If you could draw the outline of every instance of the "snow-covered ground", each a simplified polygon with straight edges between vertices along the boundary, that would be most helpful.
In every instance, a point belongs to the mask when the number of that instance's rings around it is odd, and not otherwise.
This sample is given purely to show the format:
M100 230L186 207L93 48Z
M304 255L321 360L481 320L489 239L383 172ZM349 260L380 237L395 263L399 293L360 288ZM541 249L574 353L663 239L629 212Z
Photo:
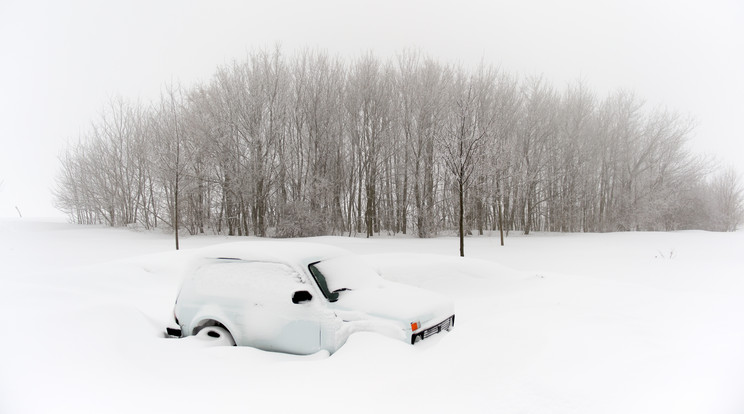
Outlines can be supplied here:
M322 237L309 240L342 247L367 256L384 278L444 293L456 301L457 327L414 346L373 333L357 333L334 355L293 356L240 347L206 347L200 339L163 339L162 330L172 317L172 308L182 275L184 251L174 252L171 235L72 225L60 222L1 219L0 232L0 413L327 412L671 413L743 413L744 404L744 232L720 234L707 232L512 235L501 248L497 236L466 238L466 259L457 258L457 239L371 238ZM227 241L225 236L183 238L183 250Z

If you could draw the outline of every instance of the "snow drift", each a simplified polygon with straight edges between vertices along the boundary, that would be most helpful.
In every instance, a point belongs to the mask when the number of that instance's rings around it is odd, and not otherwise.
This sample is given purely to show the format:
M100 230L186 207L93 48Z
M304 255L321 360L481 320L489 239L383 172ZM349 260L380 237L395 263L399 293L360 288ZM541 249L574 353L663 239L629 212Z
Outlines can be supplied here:
M503 249L495 236L467 238L469 258L457 258L457 239L368 238L320 237L310 241L342 247L363 255L385 279L442 293L456 300L457 329L413 346L373 333L355 333L337 353L296 356L267 352L245 347L213 347L198 339L179 340L163 339L162 330L172 317L173 303L183 275L183 252L174 252L168 235L36 221L2 220L0 224L0 319L0 413L198 412L234 409L263 412L327 411L329 406L353 412L377 412L690 413L741 413L744 409L744 329L744 281L742 277L744 233L708 233L704 232L538 235L509 237ZM231 240L217 236L187 238L182 243L186 250Z

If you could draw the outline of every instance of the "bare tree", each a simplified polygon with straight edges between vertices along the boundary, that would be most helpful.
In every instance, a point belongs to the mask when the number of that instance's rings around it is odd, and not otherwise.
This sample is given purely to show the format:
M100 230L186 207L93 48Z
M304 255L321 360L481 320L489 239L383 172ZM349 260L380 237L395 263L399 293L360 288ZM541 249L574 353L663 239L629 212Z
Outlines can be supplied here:
M373 55L367 54L356 61L349 74L346 98L346 106L349 132L355 152L357 183L356 193L357 197L357 231L361 232L361 220L364 216L366 237L371 237L375 231L379 231L378 191L380 175L385 161L390 154L390 97L391 79L384 74L384 69ZM362 214L362 203L364 199L364 214Z
M457 72L452 86L449 116L446 132L441 142L443 160L448 170L455 182L455 193L457 198L458 214L458 227L460 246L460 256L464 256L464 216L466 192L474 175L483 162L489 137L492 132L495 120L493 109L495 71L482 65L476 74L471 77L461 69Z
M727 167L716 175L711 182L713 217L713 225L716 230L723 231L736 231L744 216L744 187L742 184L741 178L732 167Z
M186 146L183 120L184 96L180 86L171 85L166 87L165 92L161 97L160 105L154 114L153 122L154 132L157 138L156 155L159 168L159 174L169 213L169 223L174 232L176 250L179 250L179 229L181 225L181 195L189 157L186 154Z
M412 170L415 225L419 237L429 237L435 235L437 230L435 182L435 173L436 169L435 144L444 138L447 104L447 92L451 90L452 74L450 69L442 66L430 58L426 58L415 52L408 52L398 56L396 85L399 113L399 127L402 132L402 142L405 146L402 150L407 158L407 168Z
M539 225L540 209L541 204L552 196L548 190L552 180L555 180L548 169L551 150L556 147L557 124L557 96L551 86L542 77L532 77L523 86L523 117L517 143L516 154L521 172L520 184L523 188L517 201L519 218L523 226L524 234L529 234L535 227Z

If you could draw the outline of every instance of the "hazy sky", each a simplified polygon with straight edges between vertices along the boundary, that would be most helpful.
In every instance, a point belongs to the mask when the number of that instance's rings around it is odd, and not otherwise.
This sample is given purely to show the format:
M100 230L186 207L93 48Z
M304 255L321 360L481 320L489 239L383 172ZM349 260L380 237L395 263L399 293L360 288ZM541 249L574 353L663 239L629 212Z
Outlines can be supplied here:
M245 57L248 51L280 43L287 54L304 47L324 49L351 58L370 50L385 58L405 48L416 48L444 61L471 64L483 60L520 75L543 74L558 88L581 77L602 97L618 88L634 91L652 106L661 105L692 116L698 121L691 148L700 153L709 153L744 170L744 0L670 1L638 0L608 1L596 0L434 1L198 1L64 1L0 0L0 216L17 216L15 205L28 217L56 215L51 194L58 167L57 156L69 140L74 141L95 120L110 97L118 95L147 102L157 97L164 82L179 81L188 86L209 79L218 65Z

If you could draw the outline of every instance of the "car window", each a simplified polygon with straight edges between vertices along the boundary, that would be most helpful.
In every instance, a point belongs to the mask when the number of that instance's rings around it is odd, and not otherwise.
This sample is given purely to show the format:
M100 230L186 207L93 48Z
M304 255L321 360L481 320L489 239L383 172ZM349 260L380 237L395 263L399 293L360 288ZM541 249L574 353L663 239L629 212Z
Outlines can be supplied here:
M316 266L320 262L314 262L307 266L310 272L317 284L323 294L329 301L334 302L338 299L338 292L330 292L325 276Z
M290 267L284 264L265 262L252 262L237 260L217 260L198 269L194 284L194 289L204 295L213 295L223 297L248 298L255 299L258 303L273 297L285 300L295 291L302 288L302 281L300 275Z

